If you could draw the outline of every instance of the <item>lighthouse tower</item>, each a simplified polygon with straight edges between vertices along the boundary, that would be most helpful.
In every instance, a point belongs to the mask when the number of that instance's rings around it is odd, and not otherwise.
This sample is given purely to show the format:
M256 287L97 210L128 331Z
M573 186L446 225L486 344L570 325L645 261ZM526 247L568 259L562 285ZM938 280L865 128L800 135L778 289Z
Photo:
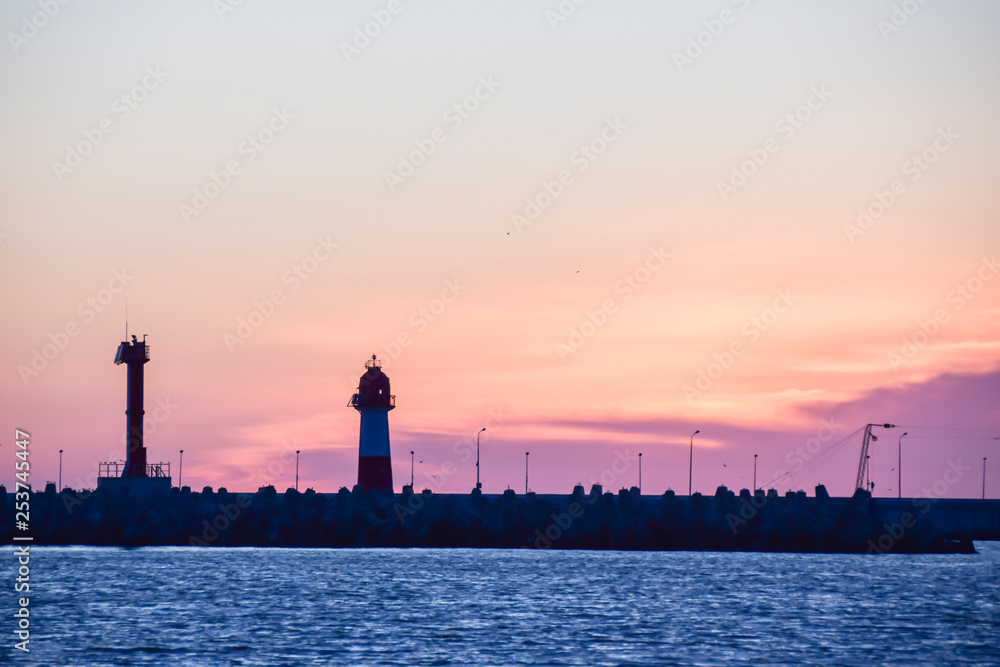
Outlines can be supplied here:
M149 360L149 346L144 342L137 341L136 336L132 336L132 342L125 341L120 344L115 357L115 364L126 364L128 369L127 378L127 442L126 463L121 477L134 478L147 477L147 460L143 437L144 366Z
M98 487L123 503L130 502L129 498L152 496L166 497L171 488L170 463L148 463L147 450L144 443L143 421L144 415L144 365L150 361L150 349L144 336L141 342L134 335L129 342L127 333L126 340L119 344L114 361L116 365L126 364L127 370L126 453L124 468L120 462L100 462L98 466Z
M382 371L380 361L373 355L365 364L366 370L360 379L358 390L352 397L349 406L359 411L361 417L360 430L358 478L358 485L364 489L393 492L388 421L388 412L395 407L395 397L391 395L389 378Z

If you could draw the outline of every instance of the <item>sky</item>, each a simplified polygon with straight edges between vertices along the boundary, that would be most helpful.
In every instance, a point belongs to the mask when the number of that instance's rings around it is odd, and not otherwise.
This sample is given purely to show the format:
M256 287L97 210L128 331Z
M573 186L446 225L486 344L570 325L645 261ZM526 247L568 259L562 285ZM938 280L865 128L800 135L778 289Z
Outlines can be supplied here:
M359 415L346 405L372 353L381 358L397 401L389 419L396 490L414 476L417 487L464 494L475 485L475 437L481 427L481 472L485 493L526 487L541 493L568 493L577 482L613 490L638 484L642 452L642 493L687 492L689 470L695 491L754 486L767 487L853 493L864 425L878 422L870 460L875 495L970 497L986 496L1000 497L1000 207L995 193L1000 149L1000 5L994 2L930 3L849 0L837 3L687 2L304 2L286 6L248 0L67 3L13 0L1 7L0 282L5 323L0 332L0 483L14 486L16 428L30 433L31 483L58 480L74 488L94 488L99 462L124 459L126 370L111 363L127 328L151 345L145 386L148 460L170 462L175 483L243 491L294 486L297 449L301 487L329 493L356 483Z

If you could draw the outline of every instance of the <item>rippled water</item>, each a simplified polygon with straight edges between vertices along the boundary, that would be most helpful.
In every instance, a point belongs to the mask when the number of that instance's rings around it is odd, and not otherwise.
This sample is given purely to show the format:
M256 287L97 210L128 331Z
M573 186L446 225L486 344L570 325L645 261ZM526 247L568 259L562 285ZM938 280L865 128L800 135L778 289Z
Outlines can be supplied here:
M882 556L660 552L560 552L481 550L400 550L32 548L32 653L13 651L13 621L5 612L0 664L73 665L525 665L870 665L1000 665L1000 543L978 543L979 556ZM8 581L13 579L12 557L5 558ZM15 604L9 592L2 599L9 610Z

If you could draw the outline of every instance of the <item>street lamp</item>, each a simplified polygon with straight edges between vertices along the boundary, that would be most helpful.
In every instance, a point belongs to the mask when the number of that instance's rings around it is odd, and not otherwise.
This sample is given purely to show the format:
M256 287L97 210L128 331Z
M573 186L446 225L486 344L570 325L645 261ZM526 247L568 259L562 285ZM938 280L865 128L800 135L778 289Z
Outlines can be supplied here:
M61 493L62 487L61 479L62 459L63 451L61 448L59 451L59 474L58 478L59 482L58 488Z
M412 493L414 482L414 451L412 450L410 451L411 455L411 491Z
M983 459L983 474L982 495L982 499L986 500L985 499L986 472L986 463L987 459L985 456Z
M865 473L866 475L866 486L871 494L870 469L870 465L869 461L870 459L870 455L866 455L865 459L866 459Z
M690 442L689 463L689 496L692 495L692 484L693 462L693 436L701 432L697 429L691 436Z
M526 451L525 456L526 456L525 469L525 493L527 496L528 490L528 459L530 452Z
M898 438L898 449L897 474L898 472L897 484L898 498L901 499L901 443L902 437L906 436L909 433L905 432Z
M758 455L754 453L754 460L753 483L753 492L755 496L756 490L756 481L757 461Z
M300 450L296 450L296 467L295 486L295 490L298 491L299 471L299 458Z
M638 455L639 467L639 480L638 485L640 496L641 494L641 485L642 481L641 478L641 474L642 470L641 469L642 454L641 451Z
M484 426L477 434L477 452L476 471L477 475L476 488L481 490L480 475L480 436L482 432L486 431L486 428Z
M183 454L184 450L182 448L180 451L180 456L179 477L179 481L178 488L182 488L182 482L183 460Z
M985 456L983 459L983 472L982 493L982 497L985 501L986 472L986 463L987 459ZM1000 437L996 437L995 440L1000 440Z

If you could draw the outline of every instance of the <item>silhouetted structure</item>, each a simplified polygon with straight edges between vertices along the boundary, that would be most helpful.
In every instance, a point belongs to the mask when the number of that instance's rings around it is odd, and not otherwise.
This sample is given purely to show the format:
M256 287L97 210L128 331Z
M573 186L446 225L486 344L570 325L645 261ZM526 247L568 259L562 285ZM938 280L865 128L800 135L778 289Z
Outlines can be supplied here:
M115 358L115 365L127 364L127 439L126 462L121 477L146 477L146 451L143 440L144 396L144 366L149 360L149 348L144 339L141 344L133 334L131 342L125 340L119 345Z
M127 367L126 458L124 465L119 462L100 462L98 484L100 488L109 485L114 486L114 492L121 494L131 494L166 493L170 488L169 463L147 464L147 453L144 444L144 365L150 360L149 347L144 338L140 343L133 334L131 341L122 341L116 352L114 363L118 365L125 363Z
M158 480L117 478L93 492L66 488L58 494L54 482L31 494L33 544L338 547L440 547L746 551L882 553L973 553L973 540L1000 540L1000 500L874 498L862 489L849 498L832 498L821 485L811 499L804 492L732 491L720 486L714 495L677 496L672 492L641 497L637 487L612 493L595 484L588 494L580 484L569 494L483 494L478 488L470 494L413 493L408 486L399 494L344 488L337 493L298 492L292 488L280 494L272 485L249 494L205 487L199 494L186 487L161 494L132 493ZM15 534L15 497L0 485L0 540L10 542Z
M801 490L780 496L775 489L733 492L721 485L711 497L697 493L681 498L669 489L661 496L642 496L637 486L611 494L595 483L588 495L579 484L570 495L541 495L527 490L521 498L509 487L502 495L484 495L478 485L470 495L438 495L427 489L415 495L412 483L394 496L387 415L396 406L389 380L373 354L349 404L361 414L358 485L331 495L291 489L279 496L273 486L262 487L254 494L204 488L200 494L170 486L169 464L147 464L143 436L143 368L149 360L149 346L133 338L120 344L114 363L128 365L127 454L125 463L102 463L96 491L58 489L49 482L43 492L30 491L34 544L388 547L444 547L760 551L878 553L973 553L973 540L1000 540L1000 500L874 499L870 491L858 488L851 498L832 498L821 485L812 499ZM0 485L0 540L13 541L15 525L15 495ZM867 462L867 447L875 438L867 426L862 461Z
M349 406L355 408L360 414L358 485L364 489L390 492L393 490L388 419L388 411L395 408L395 397L391 394L389 378L385 375L376 356L372 354L372 358L365 363L366 371L360 378L358 390L352 397Z

